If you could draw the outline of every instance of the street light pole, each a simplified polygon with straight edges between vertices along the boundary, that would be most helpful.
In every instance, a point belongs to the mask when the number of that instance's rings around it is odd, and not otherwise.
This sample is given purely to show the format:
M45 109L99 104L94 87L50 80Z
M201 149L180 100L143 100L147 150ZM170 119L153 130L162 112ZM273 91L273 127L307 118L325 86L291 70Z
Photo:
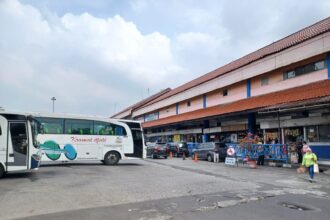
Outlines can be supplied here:
M51 99L53 102L53 114L54 112L54 104L56 100L55 96L54 98L53 96Z

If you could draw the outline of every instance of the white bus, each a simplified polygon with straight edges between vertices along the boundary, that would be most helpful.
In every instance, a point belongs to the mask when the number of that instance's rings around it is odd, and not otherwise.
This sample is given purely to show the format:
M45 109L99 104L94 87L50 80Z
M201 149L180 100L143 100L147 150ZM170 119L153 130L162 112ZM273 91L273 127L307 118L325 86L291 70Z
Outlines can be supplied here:
M120 159L135 158L146 158L146 148L144 142L144 137L141 122L89 116L80 116L64 114L45 114L39 113L33 114L33 118L38 124L38 129L37 140L43 152L42 161L68 161L99 160L108 165L116 165Z
M38 168L40 163L41 157L41 153L38 147L36 140L36 129L35 123L31 117L27 114L14 113L2 111L0 109L0 178L4 176L6 173L27 171Z

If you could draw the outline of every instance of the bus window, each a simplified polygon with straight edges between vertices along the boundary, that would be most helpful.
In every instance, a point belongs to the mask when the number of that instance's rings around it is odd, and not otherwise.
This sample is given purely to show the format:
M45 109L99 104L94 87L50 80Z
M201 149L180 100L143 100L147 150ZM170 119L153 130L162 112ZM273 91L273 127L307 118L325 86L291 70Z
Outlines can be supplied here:
M93 121L85 120L66 119L65 122L65 134L74 134L85 135L89 135L93 134Z
M64 121L63 119L49 118L36 118L37 121L41 124L41 128L42 132L40 133L49 134L63 134L63 129Z
M114 126L112 124L104 122L94 121L94 134L97 135L113 135L115 134L114 130Z
M115 127L115 135L122 136L123 136L127 135L127 133L124 127L118 125L114 125Z

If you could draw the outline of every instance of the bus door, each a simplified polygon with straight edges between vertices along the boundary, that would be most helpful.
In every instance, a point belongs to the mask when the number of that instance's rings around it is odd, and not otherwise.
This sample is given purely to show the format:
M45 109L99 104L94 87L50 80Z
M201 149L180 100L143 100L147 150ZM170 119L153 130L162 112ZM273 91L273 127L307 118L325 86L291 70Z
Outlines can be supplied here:
M141 130L140 129L132 128L131 129L133 139L134 147L134 157L137 157L142 158L143 156L143 134Z
M132 134L133 144L133 153L125 153L126 156L130 157L145 158L146 156L146 149L144 149L144 145L143 132L141 126L141 124L137 122L129 122L123 121L123 123L127 124Z
M26 122L9 122L8 146L7 151L7 170L9 171L13 171L18 170L27 169L28 163L28 138L27 127Z

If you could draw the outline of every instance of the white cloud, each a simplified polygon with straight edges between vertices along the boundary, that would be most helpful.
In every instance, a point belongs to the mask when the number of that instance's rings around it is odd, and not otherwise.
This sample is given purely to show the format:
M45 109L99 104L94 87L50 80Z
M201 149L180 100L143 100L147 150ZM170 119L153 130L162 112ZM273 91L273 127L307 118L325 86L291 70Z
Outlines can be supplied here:
M167 87L175 87L208 72L315 22L327 16L330 1L318 0L312 2L307 0L293 1L280 0L266 1L253 0L239 3L227 0L208 0L203 2L187 0L180 1L172 0L157 1L143 0L119 1L77 1L0 0L0 105L8 109L43 111L51 109L50 97L56 96L57 110L75 113L85 113L109 115L113 113L113 105L119 110L138 101L145 96L141 95L141 91L151 90L151 94Z
M87 13L79 15L67 14L54 20L55 13L49 23L36 8L21 4L17 1L5 1L0 2L0 26L4 34L0 35L1 78L0 87L12 88L12 92L1 89L1 99L3 107L9 106L22 109L32 96L41 101L32 110L44 110L50 96L56 96L59 103L62 99L62 109L66 111L105 113L111 104L121 102L127 105L133 101L137 101L137 97L129 97L137 92L133 90L153 86L161 86L170 77L183 72L173 59L171 48L171 41L168 37L157 32L144 35L140 32L134 23L126 21L119 15L105 19L96 17ZM25 94L29 95L24 103L12 104L14 98ZM97 107L102 105L102 109ZM127 102L123 102L126 98Z

